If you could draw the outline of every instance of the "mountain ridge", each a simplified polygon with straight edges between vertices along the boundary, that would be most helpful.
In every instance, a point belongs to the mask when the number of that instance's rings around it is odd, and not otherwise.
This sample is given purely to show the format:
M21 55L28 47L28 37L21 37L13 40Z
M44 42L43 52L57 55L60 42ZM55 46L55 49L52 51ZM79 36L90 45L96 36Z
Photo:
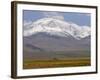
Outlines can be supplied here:
M74 23L71 23L64 20L62 20L51 18L44 18L40 19L36 20L38 21L33 22L30 24L26 26L24 26L24 37L30 36L38 33L44 32L50 35L54 35L62 37L66 37L71 36L76 39L79 40L88 36L90 36L91 30L90 32L90 27L86 26L80 26ZM26 28L30 27L29 28L29 29Z

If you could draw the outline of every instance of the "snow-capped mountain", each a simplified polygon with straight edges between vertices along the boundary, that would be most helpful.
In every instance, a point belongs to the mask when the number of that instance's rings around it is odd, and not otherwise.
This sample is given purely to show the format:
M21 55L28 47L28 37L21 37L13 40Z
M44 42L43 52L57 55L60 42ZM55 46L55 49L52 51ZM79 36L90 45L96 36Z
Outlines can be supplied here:
M24 47L23 45L24 60L25 58L28 59L33 59L31 60L36 59L51 59L51 60L55 58L60 59L69 57L73 58L71 57L86 57L90 56L91 37L90 33L91 35L90 27L86 26L80 26L74 23L68 22L64 21L66 20L58 19L53 17L49 18L51 17L47 18L43 18L33 22L28 22L25 24L24 25L24 32L23 43Z
M90 28L91 27L85 26L80 26L74 23L63 21L65 20L61 20L53 18L43 18L38 20L34 22L32 22L32 23L28 25L24 25L24 37L26 37L37 34L42 32L48 34L52 36L53 34L53 36L68 37L70 36L78 40L80 40L86 37L90 36L91 33Z

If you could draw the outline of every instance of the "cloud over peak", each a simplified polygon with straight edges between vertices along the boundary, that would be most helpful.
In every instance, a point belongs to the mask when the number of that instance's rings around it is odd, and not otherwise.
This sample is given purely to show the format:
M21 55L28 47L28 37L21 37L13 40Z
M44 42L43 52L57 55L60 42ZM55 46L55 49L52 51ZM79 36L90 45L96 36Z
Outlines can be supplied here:
M62 14L57 12L43 12L44 16L45 17L49 18L53 18L57 19L64 20L64 18Z

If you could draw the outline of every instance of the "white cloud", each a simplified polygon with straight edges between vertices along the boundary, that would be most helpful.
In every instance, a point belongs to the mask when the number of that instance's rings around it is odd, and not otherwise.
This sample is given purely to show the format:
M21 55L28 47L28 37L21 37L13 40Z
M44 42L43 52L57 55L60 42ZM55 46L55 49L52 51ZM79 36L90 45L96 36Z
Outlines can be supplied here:
M64 20L64 18L62 14L58 12L43 12L44 16L47 17L52 18L50 17L62 20Z
M30 21L24 20L23 23L24 26L26 26L32 23L32 21Z
M33 24L32 23L32 21L30 21L24 20L23 23L23 29L24 31L29 30L33 27L29 25Z

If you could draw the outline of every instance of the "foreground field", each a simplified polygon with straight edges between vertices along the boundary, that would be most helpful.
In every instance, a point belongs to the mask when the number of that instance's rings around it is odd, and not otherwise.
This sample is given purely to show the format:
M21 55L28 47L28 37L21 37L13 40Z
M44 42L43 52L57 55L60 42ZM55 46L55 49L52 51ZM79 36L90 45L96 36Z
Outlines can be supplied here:
M23 65L23 69L27 69L40 68L46 68L59 67L69 67L82 66L90 66L91 65L90 62L91 62L89 57L82 57L84 58L80 57L82 58L70 58L59 60L55 58L56 59L50 60L34 60L30 59L32 60L27 59L29 60L24 60Z

